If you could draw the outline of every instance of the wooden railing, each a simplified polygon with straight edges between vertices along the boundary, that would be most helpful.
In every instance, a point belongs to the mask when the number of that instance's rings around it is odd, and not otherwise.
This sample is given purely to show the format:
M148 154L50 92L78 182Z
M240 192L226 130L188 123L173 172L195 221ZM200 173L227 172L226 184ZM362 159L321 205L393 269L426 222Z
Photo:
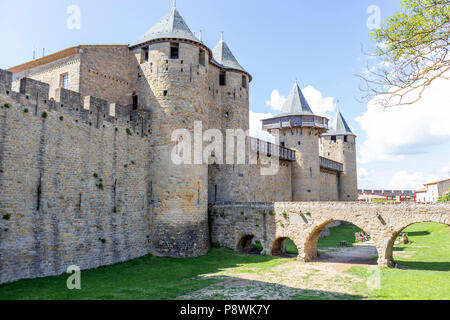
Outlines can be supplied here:
M265 141L253 137L249 137L250 147L251 152L259 152L260 154L277 157L282 160L295 161L296 159L296 153L295 151L275 144Z
M343 164L323 157L320 157L320 167L326 169L339 172L343 172Z

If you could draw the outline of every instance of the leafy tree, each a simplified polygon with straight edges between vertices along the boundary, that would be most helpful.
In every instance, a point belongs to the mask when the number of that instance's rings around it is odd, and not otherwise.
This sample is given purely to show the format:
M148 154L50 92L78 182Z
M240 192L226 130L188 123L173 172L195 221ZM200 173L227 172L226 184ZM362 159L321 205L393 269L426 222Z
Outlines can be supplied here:
M450 202L450 190L449 192L440 197L439 196L438 202Z
M449 41L450 27L450 0L403 0L401 4L401 12L391 17L378 29L371 33L377 44L377 50L374 56L375 65L369 67L366 76L362 76L367 86L363 89L367 94L367 98L377 97L378 102L385 108L400 105L412 104L420 100L425 89L435 80L439 78L450 79Z

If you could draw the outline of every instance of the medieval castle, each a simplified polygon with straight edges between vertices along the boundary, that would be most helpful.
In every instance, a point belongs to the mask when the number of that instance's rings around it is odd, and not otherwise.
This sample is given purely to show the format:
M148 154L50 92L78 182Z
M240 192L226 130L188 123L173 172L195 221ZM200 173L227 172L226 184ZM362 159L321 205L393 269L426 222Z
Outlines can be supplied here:
M191 257L205 254L210 246L208 206L215 203L248 203L306 201L357 201L356 150L355 137L339 111L330 129L327 118L315 115L296 82L279 116L262 121L263 129L279 137L279 145L252 138L247 139L248 155L246 164L220 164L211 159L209 163L176 165L170 160L174 144L172 134L175 129L186 129L194 134L194 122L201 122L204 130L249 129L249 90L252 77L238 62L223 39L212 51L192 33L175 7L140 39L130 45L83 45L67 49L0 72L0 283L25 278L61 274L70 265L77 265L84 269L97 267L131 259L151 253L158 256ZM279 162L279 169L275 175L261 175L259 170L274 158Z

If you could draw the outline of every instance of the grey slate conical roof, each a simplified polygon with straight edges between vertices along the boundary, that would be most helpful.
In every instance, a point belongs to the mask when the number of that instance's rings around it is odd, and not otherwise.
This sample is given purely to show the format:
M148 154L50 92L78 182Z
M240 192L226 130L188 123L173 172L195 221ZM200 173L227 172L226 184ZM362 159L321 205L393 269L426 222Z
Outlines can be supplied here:
M191 41L200 42L190 30L186 23L175 7L173 7L169 13L165 16L155 25L141 38L130 46L136 46L152 40L164 38L171 38L191 40Z
M227 45L224 40L221 40L218 44L213 50L213 59L220 65L226 68L229 68L239 70L247 73L247 71L240 65Z
M346 121L339 110L338 110L329 131L326 135L353 135L354 137L354 133L351 130Z
M314 115L307 101L299 87L297 81L296 81L286 101L283 106L279 115L278 116L301 115Z

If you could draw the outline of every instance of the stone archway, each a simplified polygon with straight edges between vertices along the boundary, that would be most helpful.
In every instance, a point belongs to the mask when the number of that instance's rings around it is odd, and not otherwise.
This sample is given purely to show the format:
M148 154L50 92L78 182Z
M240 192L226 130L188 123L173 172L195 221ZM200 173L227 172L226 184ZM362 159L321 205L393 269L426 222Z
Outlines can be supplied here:
M296 246L298 251L298 246L295 241L291 238L287 237L279 237L272 243L269 254L273 256L284 256L292 253L287 252L286 243L289 238L295 246Z
M236 250L241 252L248 253L252 250L252 244L254 237L254 235L246 235L242 237L241 237L236 247Z
M391 234L389 238L386 242L386 245L382 253L383 253L384 258L387 262L387 266L391 267L395 265L395 261L393 256L395 243L400 234L407 228L412 225L420 223L427 223L427 222L440 224L450 226L450 224L447 222L440 221L439 219L422 219L413 222L409 222L402 225L400 226L402 227L397 227L395 231Z
M369 246L376 248L378 258L379 256L379 245L377 245L379 236L378 237L377 233L367 228L368 227L361 228L360 224L356 222L340 219L331 219L323 221L319 224L312 227L306 234L304 239L299 247L299 254L298 259L302 261L307 262L314 260L318 257L318 242L320 238L320 235L325 228L331 223L337 221L341 221L352 225L362 230L371 237L373 243ZM350 256L352 259L354 257Z

